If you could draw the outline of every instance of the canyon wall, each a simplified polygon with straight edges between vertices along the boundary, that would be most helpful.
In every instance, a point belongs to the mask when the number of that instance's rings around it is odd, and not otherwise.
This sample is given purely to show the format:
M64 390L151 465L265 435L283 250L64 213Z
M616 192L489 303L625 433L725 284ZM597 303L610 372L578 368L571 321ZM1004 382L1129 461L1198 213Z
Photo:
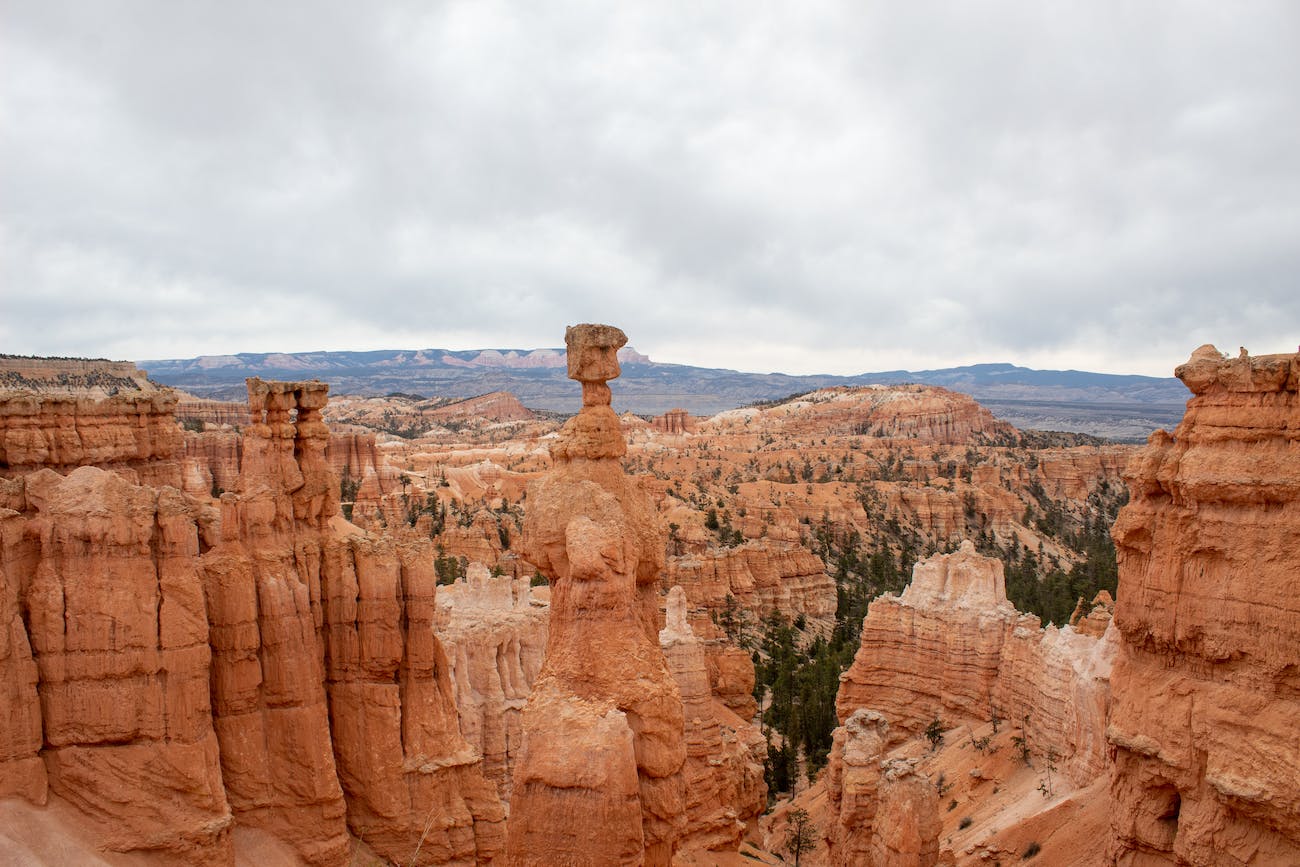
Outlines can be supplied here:
M184 438L174 418L175 393L155 385L131 364L51 359L0 358L0 476L12 478L44 468L64 472L84 465L119 470L134 482L181 487L179 456Z
M43 782L87 817L107 849L156 851L186 863L230 864L232 818L224 788L209 698L210 653L202 582L196 570L201 541L188 504L178 490L134 485L116 473L83 466L64 476L46 469L6 484L3 596L9 616L7 649L10 699L6 741L24 749L7 749L4 790L44 802Z
M834 616L836 604L836 587L821 559L806 548L795 544L758 540L733 548L714 548L701 553L669 558L663 581L669 586L682 586L692 604L721 612L727 605L727 597L731 597L733 603L760 616L776 610L790 616L802 613L812 617Z
M994 713L1025 729L1031 743L1055 750L1065 772L1082 785L1108 768L1105 734L1115 640L1101 625L1106 608L1099 603L1087 634L1071 626L1040 628L1038 618L1018 613L1006 598L1001 561L979 555L968 541L955 553L935 556L916 563L911 583L900 596L886 595L873 601L864 620L860 648L851 667L842 677L836 706L841 723L860 707L879 712L889 723L891 745L921 733L936 718L947 724L988 721Z
M685 792L686 823L680 846L685 849L737 849L749 822L765 811L767 791L762 766L767 743L753 725L740 719L713 698L704 643L695 635L687 620L687 597L681 587L673 587L666 600L665 627L659 633L659 642L682 697L686 739Z
M529 587L529 579L490 575L483 563L470 563L465 578L439 589L436 630L446 650L451 680L454 685L461 735L482 754L484 774L496 785L503 801L509 802L512 770L522 743L522 713L533 684L539 674L548 633L549 613L549 589Z
M429 541L363 534L338 516L338 481L324 455L329 434L319 416L328 388L320 383L249 382L250 418L241 447L220 460L238 462L238 474L216 508L206 492L137 484L142 479L176 476L181 431L172 418L167 437L110 438L111 451L66 449L46 402L65 405L66 395L28 394L44 451L26 450L67 471L67 455L106 455L116 472L85 465L64 475L46 467L0 483L0 795L45 802L49 790L89 819L101 847L125 852L155 852L170 863L233 864L232 828L260 827L292 845L307 864L342 865L351 859L354 835L376 854L408 864L488 862L502 844L505 814L476 752L459 734L448 664L434 631L435 575ZM76 417L106 418L123 407L120 394L76 399L90 405ZM152 404L159 418L116 420L130 430L163 430L168 398Z
M1207 345L1175 372L1193 393L1183 420L1172 435L1158 430L1127 469L1132 498L1112 530L1119 554L1120 586L1114 620L1122 639L1113 677L1114 699L1108 736L1115 749L1110 857L1118 865L1282 865L1300 862L1300 557L1300 355L1242 356L1229 360Z

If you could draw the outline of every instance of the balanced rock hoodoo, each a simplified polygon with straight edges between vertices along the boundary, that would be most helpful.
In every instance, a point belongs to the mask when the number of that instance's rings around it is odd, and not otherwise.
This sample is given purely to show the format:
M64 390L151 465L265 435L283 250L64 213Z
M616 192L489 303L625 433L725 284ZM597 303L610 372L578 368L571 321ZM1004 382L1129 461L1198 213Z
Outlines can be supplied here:
M507 827L507 862L513 865L589 864L668 865L685 822L682 766L686 757L681 697L658 641L656 581L664 567L664 541L645 490L626 476L618 459L627 451L606 381L620 375L616 352L627 342L623 332L611 326L583 324L567 329L568 375L583 384L583 410L565 425L551 450L555 469L528 488L523 544L526 557L552 582L551 618L545 659L523 715L524 746L514 772L511 811Z

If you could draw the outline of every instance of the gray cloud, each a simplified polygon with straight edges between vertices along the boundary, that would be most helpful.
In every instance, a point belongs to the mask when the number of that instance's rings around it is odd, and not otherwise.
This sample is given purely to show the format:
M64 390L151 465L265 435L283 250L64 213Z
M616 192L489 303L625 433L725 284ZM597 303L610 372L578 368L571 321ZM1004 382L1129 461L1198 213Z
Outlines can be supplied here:
M1291 3L1051 4L722 4L674 9L661 4L343 3L29 2L0 5L0 351L140 358L276 350L556 345L567 322L604 319L624 326L636 347L660 360L796 372L848 372L993 360L1164 375L1202 341L1279 352L1300 341L1300 168L1300 15Z

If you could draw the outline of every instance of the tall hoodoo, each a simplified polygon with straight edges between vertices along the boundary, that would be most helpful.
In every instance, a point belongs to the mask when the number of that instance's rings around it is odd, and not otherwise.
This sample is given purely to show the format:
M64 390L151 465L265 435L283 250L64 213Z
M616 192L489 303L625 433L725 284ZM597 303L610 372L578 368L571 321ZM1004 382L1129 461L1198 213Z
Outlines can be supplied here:
M583 383L583 408L566 424L551 449L555 469L528 488L523 544L526 557L552 582L551 620L545 660L523 716L524 745L514 773L507 843L508 863L513 865L574 864L669 865L684 822L683 769L685 754L681 697L658 643L656 581L664 565L664 540L645 489L626 476L618 459L627 451L606 381L620 375L617 352L627 341L622 331L611 326L584 324L566 329L569 377Z
M226 792L238 823L263 828L291 843L306 863L332 866L349 860L349 831L389 859L412 864L488 862L499 848L503 810L482 774L478 757L459 735L445 656L433 629L436 578L427 542L364 535L338 517L338 482L325 455L330 433L320 417L329 388L320 382L270 382L250 378L248 388L252 423L246 433L237 491L222 496L221 539L200 562L212 650L212 708Z
M1175 372L1194 394L1174 435L1157 430L1126 473L1133 498L1112 529L1119 557L1120 583L1114 621L1123 637L1112 680L1114 695L1108 737L1116 749L1110 859L1120 865L1276 865L1300 863L1300 550L1300 354L1225 359L1213 346L1202 346Z

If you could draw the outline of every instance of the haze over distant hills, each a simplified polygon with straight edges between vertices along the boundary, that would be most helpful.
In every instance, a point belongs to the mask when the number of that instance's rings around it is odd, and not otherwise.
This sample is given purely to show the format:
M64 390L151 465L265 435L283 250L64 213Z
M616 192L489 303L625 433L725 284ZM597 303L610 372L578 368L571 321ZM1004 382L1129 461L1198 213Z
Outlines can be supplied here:
M765 374L655 362L629 347L620 352L623 369L615 409L655 415L678 406L700 416L823 387L914 382L940 386L972 395L1000 417L1022 428L1077 431L1123 439L1142 439L1156 427L1173 427L1181 416L1188 395L1185 386L1173 378L1030 369L1002 363L919 371L894 370L849 376ZM566 375L565 351L561 348L451 351L434 349L285 353L255 353L139 362L154 380L206 397L243 400L245 376L288 379L318 378L330 383L335 394L415 393L426 396L468 397L498 390L513 392L528 407L564 412L577 412L579 402Z

